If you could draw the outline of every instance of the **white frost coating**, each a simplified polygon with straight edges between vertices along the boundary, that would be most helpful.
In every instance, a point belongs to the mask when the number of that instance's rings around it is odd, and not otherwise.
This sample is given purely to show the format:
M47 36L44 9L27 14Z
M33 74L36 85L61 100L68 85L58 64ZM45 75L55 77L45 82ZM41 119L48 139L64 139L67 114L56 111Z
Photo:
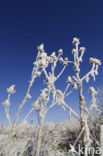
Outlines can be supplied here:
M90 63L93 64L93 63L99 66L101 65L101 61L98 59L94 58L90 58Z
M60 105L65 111L65 107L63 106L65 102L64 101L64 94L60 91L62 90L57 90L56 93L56 100L59 106Z
M13 88L15 88L15 85L11 85L8 89L7 87L7 92L11 94L13 94L17 91Z
M68 108L78 119L78 115L64 102L64 98L69 95L72 91L73 89L77 89L77 87L76 82L72 83L72 90L68 93L66 94L67 91L69 87L69 85L68 84L63 94L62 91L55 88L55 83L62 74L68 64L69 63L74 63L70 61L69 62L67 57L64 59L61 57L60 56L62 55L63 51L61 48L58 52L58 57L54 51L50 56L47 56L43 49L39 56L39 60L40 58L39 65L42 69L46 79L46 82L47 88L45 88L43 89L41 94L37 101L39 102L40 106L39 114L40 118L40 125L38 130L37 139L36 147L35 152L35 156L37 156L39 153L41 138L42 128L43 124L46 114L50 108L51 108L56 104L60 105L63 109ZM55 69L58 61L62 62L64 66L60 72L56 77L55 73ZM48 109L47 106L47 105L49 101L50 94L52 94L52 100L51 104ZM48 73L46 70L46 69L50 63L51 68L51 72Z
M58 54L61 55L63 54L63 49L59 49Z
M89 111L86 105L85 96L84 98L83 91L83 81L89 82L90 78L91 75L95 81L96 74L97 76L98 74L98 68L101 64L101 61L95 58L90 58L90 62L92 66L91 70L81 78L80 75L80 65L82 61L85 50L85 47L79 47L80 42L78 38L74 38L72 43L73 43L75 47L72 51L73 57L74 57L73 61L70 61L67 56L64 58L60 56L63 54L63 50L61 49L58 50L58 54L56 56L56 52L52 52L51 55L48 56L44 49L44 44L41 44L38 48L38 54L36 60L33 64L33 68L28 88L23 100L19 106L18 111L10 132L12 132L12 136L16 136L16 124L19 118L20 112L21 112L24 105L27 101L29 99L31 99L30 91L33 84L36 78L41 76L43 73L45 77L44 84L45 82L45 88L41 90L41 94L38 97L36 101L34 101L30 109L27 114L24 118L19 128L19 130L23 132L23 127L27 127L26 120L34 110L38 112L39 118L39 124L35 132L35 145L33 148L33 152L35 156L39 156L39 155L41 151L42 143L41 145L42 140L42 136L44 124L44 121L47 113L51 108L57 104L65 110L67 109L69 110L70 120L72 124L74 123L72 118L71 117L71 113L77 118L78 118L81 123L81 131L74 144L75 145L71 145L71 153L76 153L75 148L77 142L81 137L82 143L82 144L88 147L92 146L91 145L90 131L88 125L88 119ZM67 84L64 91L57 89L55 84L57 80L58 80L70 62L72 64L75 66L73 68L75 72L75 76L71 77L72 76L68 76L67 80ZM74 89L78 89L79 91L80 116L65 102L65 98L71 94ZM9 113L10 99L10 95L15 93L14 89L15 85L11 85L7 90L8 94L8 98L3 102L3 106L4 105L7 118L9 120L9 124L11 127L11 122ZM93 87L90 87L89 92L90 93L92 98L91 103L90 110L91 112L92 108L98 109L96 103L96 98L95 96L97 93ZM59 137L57 132L55 132L54 136L56 137L54 142L53 143L53 147L57 147L58 143L60 143ZM55 70L59 62L60 62L63 66L61 70L57 75L55 71ZM62 155L59 150L55 150L54 155L57 156ZM50 148L45 149L45 155L47 151L50 155ZM65 131L65 127L60 127L60 128L64 133ZM48 72L47 68L50 69ZM47 67L49 66L50 68Z
M79 61L82 62L82 59L85 51L85 47L80 47L79 52L80 50L81 54L79 58Z
M87 121L88 120L88 116L85 116L84 123L85 121L84 129L85 133L84 138L84 146L85 144L88 149L91 145L92 141L90 137L90 132Z
M72 43L75 45L79 45L80 44L79 39L78 40L75 36L75 39L74 37Z
M67 81L67 83L71 84L72 83L72 79L71 76L68 76Z
M8 89L7 87L8 97L3 103L2 103L5 108L5 113L7 118L9 122L9 126L11 127L11 121L9 112L10 102L10 98L11 94L14 94L16 92L15 87L15 85L11 85Z
M96 103L96 99L95 94L96 96L97 92L94 88L95 87L90 87L89 89L89 93L90 93L92 98L90 108L89 107L90 111L91 111L94 107L97 111L98 107Z
M38 46L38 51L43 51L44 49L44 44L40 44L42 45Z
M81 78L80 75L80 64L82 61L83 56L85 51L85 47L80 47L79 49L79 43L80 45L79 39L75 38L74 38L72 43L76 46L75 47L72 51L72 53L74 57L74 64L73 62L74 66L75 76L73 76L74 82L78 85L79 95L80 112L81 124L81 132L83 132L79 134L82 134L78 137L81 137L82 141L82 143L88 147L91 145L90 133L89 128L87 123L89 110L88 109L86 106L86 102L83 94L83 81L89 82L90 78L91 75L95 81L95 76L98 75L98 66L102 65L101 64L101 61L95 58L90 58L90 62L92 65L92 67L90 71L85 75ZM95 94L96 96L96 92L94 88L92 87L90 87L89 92L91 94L92 98L91 107L90 105L90 109L91 111L94 106L96 110L97 108ZM76 145L77 139L76 142L73 144ZM73 87L76 88L78 87Z
M40 106L38 102L39 101L37 101L33 103L32 106L36 111L39 111L40 110Z
M73 86L74 89L78 89L77 83L75 82L74 81Z
M16 117L12 127L14 128L15 127L17 122L19 118L20 112L21 112L23 107L27 100L31 98L30 93L29 93L32 86L34 82L37 77L40 77L42 71L39 69L43 67L43 66L47 66L48 62L47 61L48 57L47 59L47 55L44 51L44 46L42 43L38 48L38 54L36 60L33 64L34 65L31 76L31 82L30 80L29 85L25 96L22 102L19 106L18 111L16 115ZM43 59L42 57L43 55Z

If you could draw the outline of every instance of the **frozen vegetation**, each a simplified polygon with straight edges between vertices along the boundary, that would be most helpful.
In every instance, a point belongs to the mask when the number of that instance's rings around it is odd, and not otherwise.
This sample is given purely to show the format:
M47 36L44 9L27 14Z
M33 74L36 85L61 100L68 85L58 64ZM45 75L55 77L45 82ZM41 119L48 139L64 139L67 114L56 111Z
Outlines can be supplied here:
M86 98L84 97L83 86L84 80L87 84L92 77L95 82L96 77L98 74L98 69L101 64L101 61L95 58L90 58L89 61L91 65L91 70L82 77L81 76L80 71L80 66L83 61L83 56L85 52L85 47L79 47L80 43L79 39L73 38L73 42L74 47L72 51L73 59L69 60L68 57L63 58L63 50L59 49L57 55L55 51L48 56L44 48L44 44L38 45L38 53L36 59L33 64L33 68L28 88L24 98L18 108L13 124L12 124L10 115L9 111L11 104L10 99L12 95L16 93L15 85L11 85L7 90L8 96L6 100L2 103L4 107L7 120L9 124L7 127L3 126L0 127L0 156L62 156L79 155L78 151L78 147L79 143L82 147L87 147L86 155L90 154L88 148L92 147L96 148L97 146L100 147L100 126L102 123L101 116L102 112L100 108L98 107L97 102L97 96L99 92L92 86L89 87L87 92L91 95L91 100L90 105L91 106L87 107ZM37 100L31 104L31 108L27 114L22 122L18 126L17 124L20 114L24 105L25 105L27 101L33 97L30 94L31 87L34 85L35 88L35 79L40 77L43 73L45 77L44 81L45 87L40 92L40 96L38 96ZM67 109L69 113L69 117L68 121L63 121L65 122L59 124L49 123L44 123L46 115L55 105L59 105L64 111ZM61 77L64 71L69 68L68 64L71 64L73 67L74 74L68 73L67 81L67 85L65 86L65 90L60 90L58 87L57 89L55 84L57 80ZM73 90L78 92L79 106L77 103L77 107L79 107L80 113L76 113L65 101L65 98L72 94ZM34 110L39 114L39 122L37 126L32 124L28 125L26 121ZM58 66L62 66L61 71L55 76L55 70ZM49 72L47 71L49 66Z
M51 153L49 151L50 149L52 156L54 151L56 153L53 155L57 155L56 152L59 153L59 152L63 153L67 153L67 152L70 147L70 142L72 143L75 139L79 133L80 128L80 124L78 120L74 119L71 121L64 121L63 123L57 124L52 123L47 123L43 125L43 132L41 138L41 145L40 152L42 156L47 155L49 154L43 154L48 152ZM9 136L10 134L10 129L7 127L0 126L0 155L9 156L30 155L30 153L33 154L35 143L35 138L37 127L33 125L29 125L26 123L23 124L18 126L17 126L15 130L15 135L11 137Z
M78 119L73 119L71 120L67 120L59 124L55 124L51 122L47 123L44 124L43 127L41 139L40 155L43 156L67 156L71 155L69 151L70 150L70 146L71 144L73 145L80 132L80 123ZM35 142L36 141L35 138L37 128L38 127L31 124L32 125L28 125L26 122L21 125L17 126L15 130L15 134L14 136L10 136L10 128L5 126L1 126L0 129L0 155L3 156L32 156L34 152ZM93 140L93 146L99 146L100 128L100 126L103 122L98 117L92 116L93 117L90 116L89 122L89 126L91 131L91 135Z

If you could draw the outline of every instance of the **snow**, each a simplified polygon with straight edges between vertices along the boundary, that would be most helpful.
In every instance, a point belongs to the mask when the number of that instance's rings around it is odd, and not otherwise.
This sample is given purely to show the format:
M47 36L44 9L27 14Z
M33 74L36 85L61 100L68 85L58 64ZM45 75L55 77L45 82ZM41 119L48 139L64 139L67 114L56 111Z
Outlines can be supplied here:
M10 136L10 129L7 127L1 127L0 136L0 155L7 156L24 156L24 153L28 152L28 150L30 155L30 152L33 153L35 145L35 143L36 127L32 125L28 125L26 121L20 125L16 127L15 131L14 136ZM67 139L69 135L70 135L73 133L79 133L80 128L79 122L78 120L74 119L71 123L71 121L66 121L62 123L58 124L55 124L51 122L43 125L42 141L43 143L41 144L40 153L41 156L50 156L51 154L55 156L66 156L67 152L64 150L59 150L57 149L59 145L62 141ZM72 122L74 123L74 124L71 129Z

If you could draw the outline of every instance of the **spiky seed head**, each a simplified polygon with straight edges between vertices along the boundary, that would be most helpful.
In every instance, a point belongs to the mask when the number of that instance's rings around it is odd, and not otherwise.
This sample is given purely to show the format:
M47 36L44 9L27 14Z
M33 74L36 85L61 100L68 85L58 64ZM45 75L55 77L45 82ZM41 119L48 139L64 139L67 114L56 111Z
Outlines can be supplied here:
M75 37L74 37L72 42L75 46L76 44L79 45L80 44L79 39Z
M84 53L86 49L85 47L80 47L79 51L82 53Z
M58 54L61 55L63 54L63 50L61 49L59 49Z
M71 76L68 76L67 81L68 84L71 84L72 82Z
M61 56L59 60L61 62L63 62L63 58Z
M40 44L42 45L38 46L38 50L41 51L45 50L44 49L44 44Z
M14 94L16 92L15 87L15 85L11 85L8 89L7 87L7 92L11 94Z

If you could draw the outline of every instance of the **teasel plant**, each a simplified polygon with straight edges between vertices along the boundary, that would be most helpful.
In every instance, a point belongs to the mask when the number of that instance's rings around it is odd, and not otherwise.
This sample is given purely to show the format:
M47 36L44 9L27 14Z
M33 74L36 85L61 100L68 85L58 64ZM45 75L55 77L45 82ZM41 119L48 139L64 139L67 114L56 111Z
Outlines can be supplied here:
M36 61L32 64L34 65L33 68L31 76L31 80L30 80L28 88L25 96L22 102L19 106L15 119L12 125L9 113L10 99L10 95L15 93L14 87L16 86L14 85L13 85L8 89L7 90L9 94L8 95L8 99L3 103L4 107L5 105L6 115L9 121L9 125L11 126L11 136L14 135L15 137L15 128L21 112L23 107L27 101L27 100L32 98L30 94L30 90L36 78L41 76L43 74L45 75L45 79L44 83L46 84L46 87L42 90L40 95L37 99L37 100L32 103L32 105L31 109L27 114L22 122L22 123L27 120L27 119L34 110L39 114L39 122L36 135L36 144L34 150L34 155L37 156L39 155L40 148L41 142L42 129L47 112L54 106L57 104L63 108L65 110L66 108L78 118L79 118L78 114L69 107L64 100L64 99L72 93L73 89L77 89L76 83L73 82L69 76L67 79L67 85L64 91L65 92L63 92L55 87L55 83L60 77L61 76L68 65L69 63L72 64L73 64L73 62L68 60L68 58L63 59L62 54L63 54L63 50L61 49L58 50L58 54L57 57L55 52L53 52L49 57L47 54L44 49L44 44L40 44L42 45L38 46L38 53L36 59ZM55 75L55 70L57 66L57 62L61 63L63 66L61 70L58 74L59 75ZM48 72L47 73L47 69L50 64L51 70L52 71ZM68 90L70 85L72 85L72 88L69 92ZM52 96L52 101L50 104L50 96Z
M7 118L9 122L9 127L10 129L12 125L9 111L10 103L10 99L11 95L15 93L16 92L15 87L15 85L11 85L8 89L7 87L8 97L3 103L2 103L5 109L5 113Z
M77 117L79 118L79 116L65 103L64 98L67 96L72 93L73 87L75 90L75 86L72 82L72 91L71 89L68 93L68 89L70 85L69 81L66 88L64 92L63 92L60 90L56 89L55 84L55 83L59 78L62 74L66 67L67 67L68 63L73 63L70 61L68 61L68 58L63 59L61 56L63 52L63 51L61 48L58 52L58 56L57 57L55 52L54 52L49 56L48 57L43 48L41 52L39 55L40 55L38 61L40 67L41 65L41 70L42 70L45 76L45 82L47 87L42 90L41 94L38 98L37 101L32 104L33 109L36 109L34 110L39 111L39 125L37 129L36 144L34 150L34 156L38 156L39 154L41 143L42 128L44 123L44 120L48 111L54 106L57 104L60 106L65 110L67 108ZM56 77L55 73L55 69L58 61L63 64L63 67L59 74ZM51 71L47 72L46 68L48 67L49 64L51 68ZM52 102L49 104L51 96L52 96Z
M94 88L92 87L90 87L89 92L91 94L92 98L92 100L90 108L87 107L86 104L85 98L83 92L83 82L86 81L88 83L90 79L90 77L93 77L94 82L95 80L95 79L98 74L98 68L101 64L101 61L95 58L90 58L90 63L92 66L91 70L82 77L80 75L80 66L83 61L83 56L85 52L85 47L80 47L79 49L79 46L80 42L78 38L73 38L73 42L71 43L73 43L75 47L72 51L72 52L74 59L74 67L73 67L75 72L75 76L73 76L73 79L76 84L77 84L79 93L79 104L80 114L81 130L80 134L74 144L74 146L76 145L78 138L82 137L81 138L82 142L82 146L87 146L88 148L91 144L90 134L88 124L87 122L89 113L92 109L92 107L95 107L97 110L96 100L95 96L96 92Z
M10 99L11 94L12 94L16 93L14 89L15 85L13 85L9 88L7 90L8 94L8 98L3 103L8 121L11 128L11 132L15 133L15 128L21 112L23 107L27 101L28 100L32 98L30 94L31 87L32 87L34 83L36 78L42 76L40 75L44 74L45 78L44 82L46 86L45 88L41 90L41 92L40 96L38 96L37 100L32 103L30 111L27 114L24 118L23 122L27 119L34 110L38 113L39 117L39 120L36 133L36 138L34 150L34 156L39 156L40 149L41 143L41 139L43 126L46 115L51 108L58 104L65 111L67 108L69 111L69 118L71 121L71 114L72 114L77 118L78 118L81 124L81 131L74 144L75 145L71 145L72 150L75 149L78 140L81 138L82 142L82 145L85 146L85 145L89 147L91 144L90 133L88 125L88 118L89 112L93 110L91 109L93 108L97 109L95 94L97 93L93 87L89 87L89 94L90 92L92 98L90 108L87 108L84 95L83 92L83 82L85 81L88 83L90 79L90 75L95 80L96 75L98 75L98 68L101 64L101 61L95 58L90 58L90 62L92 65L92 67L90 71L82 77L80 77L80 65L82 61L84 53L85 53L85 47L80 47L79 49L79 43L80 45L79 39L75 38L73 38L73 43L75 47L72 51L73 57L74 57L73 61L69 61L68 57L64 58L62 57L63 53L63 50L61 49L58 50L58 54L56 56L56 52L54 52L50 55L48 56L44 49L44 44L41 44L38 48L38 53L36 59L36 60L33 64L33 68L30 81L29 84L26 94L24 98L19 106L16 116L12 126L9 113ZM75 72L75 76L70 76L70 73L67 79L67 84L64 91L57 89L55 84L57 80L61 77L63 73L68 66L68 64L72 64ZM65 102L65 98L69 96L75 89L79 91L79 102L80 116ZM61 63L63 66L60 72L56 75L55 69L58 68L58 63ZM50 66L50 71L47 70L48 66Z

